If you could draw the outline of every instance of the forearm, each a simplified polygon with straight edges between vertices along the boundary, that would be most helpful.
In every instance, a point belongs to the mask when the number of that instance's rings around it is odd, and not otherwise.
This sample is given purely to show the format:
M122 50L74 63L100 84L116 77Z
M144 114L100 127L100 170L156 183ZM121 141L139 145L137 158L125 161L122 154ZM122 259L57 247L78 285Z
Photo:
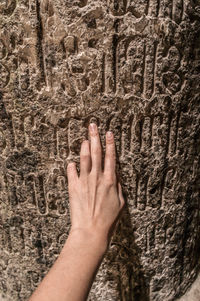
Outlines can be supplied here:
M74 162L68 163L67 172L71 223L72 227L68 238L58 258L55 263L32 296L28 301L85 301L89 293L93 280L107 250L116 222L120 215L125 204L120 183L117 180L115 169L115 147L113 134L107 135L106 142L106 149L104 171L102 171L101 150L100 138L95 124L92 125L90 133L91 142L86 140L81 144L80 163L80 175L79 177Z
M77 231L71 232L58 258L35 292L28 301L53 301L57 300L62 301L82 301L86 300L93 281L97 271L102 261L107 248L107 244L106 239L95 234Z

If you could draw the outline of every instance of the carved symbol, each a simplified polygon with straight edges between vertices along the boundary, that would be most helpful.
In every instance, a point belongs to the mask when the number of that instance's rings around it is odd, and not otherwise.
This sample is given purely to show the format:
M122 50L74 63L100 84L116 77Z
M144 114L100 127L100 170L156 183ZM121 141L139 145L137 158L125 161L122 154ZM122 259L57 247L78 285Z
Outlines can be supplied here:
M0 38L0 59L3 59L6 55L6 48L4 43Z
M77 132L80 132L81 127L82 123L81 121L75 119L71 119L68 126L68 139L70 147L70 152L75 153L73 154L79 155L80 151L80 137L77 138Z
M0 63L0 88L4 88L8 85L10 77L10 73L9 70L4 64Z
M117 37L115 34L113 37L113 91L116 92L123 89L123 93L132 93L138 96L143 96L146 98L151 98L155 91L156 76L157 70L157 64L158 42L150 43L142 40L140 36L129 37L124 39L123 37Z
M167 56L163 59L163 63L162 70L164 72L162 76L162 81L164 85L168 91L169 92L173 93L173 94L179 91L183 83L177 71L180 65L180 64L182 57L179 51L176 46L173 46L168 49Z
M137 206L138 210L144 210L146 209L147 201L147 192L148 180L149 180L148 176L139 176L137 190Z
M124 15L126 12L126 4L125 2L127 1L123 1L115 0L113 1L111 1L110 6L111 4L111 8L113 15L117 16Z
M65 51L70 52L68 53L73 54L77 51L78 53L78 41L77 37L69 35L70 36L65 37L63 40L63 46L65 47L63 47Z
M148 117L146 117L143 119L141 131L142 132L141 135L141 151L144 150L148 150L151 146L152 142L151 131L152 118Z
M20 86L22 90L27 90L30 84L29 73L29 67L27 63L23 62L22 64L21 62L19 69L20 67Z
M58 244L63 246L67 239L67 234L66 233L62 233L58 235L57 240Z
M161 142L162 135L161 134L161 127L163 116L160 114L156 115L155 115L153 119L152 130L152 145L154 152L156 152L160 153L161 145L162 145Z
M3 148L4 150L6 146L6 140L2 131L0 131L0 150L1 152Z
M128 8L127 6L127 11L130 11L133 15L134 17L139 18L145 14L148 15L149 8L150 2L149 4L150 0L143 1L139 1L139 6L137 9L136 4L134 0L130 0L129 3Z
M23 255L25 255L25 249L24 232L23 223L24 223L23 219L19 216L15 216L11 218L9 223L10 227L10 234L12 245L12 251L15 252L19 252Z
M146 241L147 247L147 251L149 251L150 252L152 248L155 248L155 227L152 223L152 225L149 225L147 228L146 232L147 242Z
M40 75L40 82L39 80L38 85L39 91L41 88L41 82L45 83L46 85L46 77L44 61L44 55L45 57L43 46L43 31L41 13L40 2L37 0L36 1L36 12L38 25L37 23L37 57L40 70L41 74Z
M178 25L182 20L183 13L184 7L184 0L175 0L173 3L172 14L172 18Z
M109 6L110 8L111 6L111 10L114 16L120 16L124 15L128 12L131 12L134 17L139 18L143 15L145 14L148 15L150 3L150 0L144 1L140 1L140 3L139 8L136 7L135 2L134 0L127 1L123 1L115 0L114 1L110 1Z
M171 205L171 202L173 202L174 190L173 188L175 181L174 182L176 172L174 168L170 168L164 172L163 177L161 183L161 188L160 192L161 204L162 207L166 206L167 207Z
M0 7L0 14L7 15L7 16L11 16L16 8L17 5L16 0L9 0L11 1L5 0L1 0Z
M4 248L7 252L11 253L12 251L12 247L10 233L10 227L6 226L8 225L3 224L3 221L1 220L2 227L1 236L1 244L2 242L1 246L3 246L3 250Z
M152 0L154 1L149 0L146 7L146 15L157 17L158 17L160 8L160 0Z
M168 73L163 74L162 79L164 84L168 91L169 91L173 94L179 91L181 87L181 79L178 75L171 72L166 72Z
M154 1L147 0L139 1L139 4L137 8L136 5L135 0L124 1L114 0L115 1L110 1L109 6L110 8L111 6L111 11L114 16L120 16L124 15L128 12L131 12L134 17L136 18L140 18L144 15L148 15L157 17L159 16L163 16L171 18L173 20L178 24L181 22L183 14L184 6L184 1L182 0L172 0L171 2L159 0L152 0Z
M65 178L62 176L58 176L57 181L57 190L59 191L57 199L58 213L59 214L65 214L66 212L67 207L66 196L66 187Z
M28 204L29 204L35 207L36 205L36 199L35 197L36 193L34 185L34 177L33 175L29 175L25 177L26 192L26 196Z
M83 7L87 5L88 1L89 0L79 0L79 5L78 3L79 7Z
M79 90L81 91L85 91L89 85L89 81L88 77L84 76L82 78L78 78L77 81L77 85Z
M36 196L39 213L40 214L45 214L46 212L47 207L45 194L44 185L44 179L43 175L39 175L35 180L36 191L37 195Z
M113 116L108 120L107 124L107 128L113 132L115 137L116 137L116 140L121 141L122 134L120 129L122 128L122 123L123 123L121 118L116 115L116 116L113 117ZM116 149L119 155L120 157L122 153L121 147L122 147L121 143L118 145L116 145Z

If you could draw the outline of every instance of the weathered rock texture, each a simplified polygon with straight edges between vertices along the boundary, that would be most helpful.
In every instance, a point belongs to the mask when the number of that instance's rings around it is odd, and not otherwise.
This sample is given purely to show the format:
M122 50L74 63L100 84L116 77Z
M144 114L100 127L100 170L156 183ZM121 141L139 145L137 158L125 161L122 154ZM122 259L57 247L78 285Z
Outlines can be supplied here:
M200 2L191 0L77 0L71 1L51 0L1 0L0 5L0 198L1 203L0 214L0 291L4 300L27 300L54 262L69 234L70 222L66 170L66 163L70 160L75 160L79 171L79 156L81 143L86 137L89 121L94 121L98 124L104 152L106 131L111 129L115 135L117 154L117 168L128 205L126 209L92 287L88 300L170 301L182 296L196 278L200 267L199 162L200 140L200 82L199 78L200 64Z
M188 290L186 294L176 301L199 301L200 297L200 273L199 275L195 281L192 285L190 289Z

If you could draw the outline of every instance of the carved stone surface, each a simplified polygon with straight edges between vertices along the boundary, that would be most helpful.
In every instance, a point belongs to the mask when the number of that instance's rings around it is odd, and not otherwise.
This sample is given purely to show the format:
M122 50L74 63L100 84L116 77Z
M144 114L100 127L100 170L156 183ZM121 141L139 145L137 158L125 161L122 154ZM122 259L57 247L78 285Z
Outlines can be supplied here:
M88 300L132 301L171 301L183 295L196 279L200 266L200 210L199 206L200 152L200 2L191 0L76 0L72 1L50 0L3 0L0 4L0 201L0 290L3 301L27 300L55 261L69 233L70 223L66 169L66 163L71 160L75 161L79 170L80 143L87 138L87 129L91 120L98 124L102 142L103 151L105 151L105 132L110 129L114 132L117 152L117 169L128 206L124 213L94 282Z

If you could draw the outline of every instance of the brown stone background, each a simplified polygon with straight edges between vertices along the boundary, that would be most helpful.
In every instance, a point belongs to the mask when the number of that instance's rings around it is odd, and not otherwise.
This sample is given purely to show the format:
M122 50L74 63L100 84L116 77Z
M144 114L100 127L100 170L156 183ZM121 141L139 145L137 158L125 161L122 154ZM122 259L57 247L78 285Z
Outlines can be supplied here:
M4 301L26 300L35 289L56 259L68 235L70 224L66 169L66 163L73 159L79 168L79 157L81 141L87 137L87 129L90 121L96 121L100 132L103 150L105 151L105 134L108 129L114 131L117 151L117 169L120 177L127 206L91 290L88 300L115 301L171 301L183 295L195 280L200 269L200 196L199 191L200 159L200 1L190 0L55 0L1 0L0 5L0 216L0 292Z

